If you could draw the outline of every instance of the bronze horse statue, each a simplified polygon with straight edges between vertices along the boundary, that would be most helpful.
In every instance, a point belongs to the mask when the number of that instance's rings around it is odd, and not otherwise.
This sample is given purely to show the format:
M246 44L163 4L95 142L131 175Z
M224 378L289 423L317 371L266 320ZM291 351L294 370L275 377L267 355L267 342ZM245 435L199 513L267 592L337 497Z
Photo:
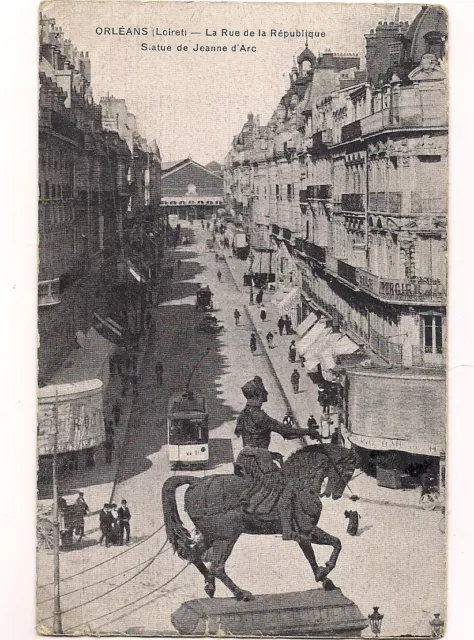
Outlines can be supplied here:
M269 535L282 533L281 525L277 510L264 517L247 513L242 506L241 496L249 488L250 478L243 478L236 475L214 475L204 478L197 478L193 476L178 476L167 479L162 488L162 503L167 536L179 557L194 564L205 578L205 591L209 597L214 597L216 577L222 582L238 600L253 600L253 595L235 584L225 571L225 564L241 534ZM286 486L291 487L292 503L292 517L295 529L298 533L298 543L312 569L316 582L321 582L326 590L335 589L334 585L327 575L334 569L342 546L339 539L327 533L317 526L322 510L321 497L332 497L335 501L341 497L356 468L356 458L353 451L337 445L308 445L295 452L283 463L282 470ZM198 539L193 539L181 521L178 511L175 496L176 488L189 484L185 494L185 509L199 533ZM329 561L323 566L318 566L311 544L330 545L333 549ZM322 488L324 480L328 481L323 492Z

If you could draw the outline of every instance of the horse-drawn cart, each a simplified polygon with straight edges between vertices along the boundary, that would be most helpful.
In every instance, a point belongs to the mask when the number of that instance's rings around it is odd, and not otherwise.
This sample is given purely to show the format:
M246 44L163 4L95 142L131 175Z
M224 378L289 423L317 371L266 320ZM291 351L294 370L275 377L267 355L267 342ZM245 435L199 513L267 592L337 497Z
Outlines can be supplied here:
M84 534L84 509L83 505L74 504L63 507L59 511L60 548L65 548L81 541ZM47 508L39 508L37 516L37 548L42 549L49 550L53 548L54 544L54 522L53 518L52 507Z

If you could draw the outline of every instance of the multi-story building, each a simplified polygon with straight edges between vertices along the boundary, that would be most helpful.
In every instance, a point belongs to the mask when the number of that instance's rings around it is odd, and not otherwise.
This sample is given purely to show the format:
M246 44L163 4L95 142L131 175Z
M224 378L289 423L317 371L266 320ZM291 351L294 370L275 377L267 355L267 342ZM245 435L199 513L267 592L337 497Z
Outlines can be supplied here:
M331 334L345 333L365 359L365 366L346 365L341 377L333 338L312 348L307 368L324 379L344 381L346 405L345 427L348 439L363 452L398 451L422 456L421 462L441 456L444 449L446 300L447 125L444 49L447 36L446 15L440 7L423 7L411 25L405 22L381 23L367 35L366 70L360 71L357 57L326 53L324 66L306 47L290 72L290 86L266 127L255 126L252 115L233 144L226 163L226 188L239 203L248 189L247 206L254 250L269 252L277 286L276 302L299 323L314 311L332 326Z
M107 387L110 356L115 348L114 339L126 339L128 329L125 314L118 308L114 287L120 279L121 267L128 255L126 220L135 215L145 215L151 206L157 214L160 195L160 158L156 142L149 146L134 130L132 146L127 132L103 126L103 110L92 98L91 61L87 53L79 53L54 20L40 14L39 89L39 191L38 214L39 218L38 349L39 384L58 386L59 393L72 398L71 383L89 390L80 393L80 405L86 407L89 395ZM82 408L78 414L78 428L73 428L74 443L69 442L70 419L60 424L66 450L89 450L104 433L102 424L91 441L87 433L87 420L81 422ZM40 403L47 415L40 435L44 435L50 415L50 394L54 401L56 390L44 390L47 401ZM147 240L152 243L155 257L155 243L148 233Z

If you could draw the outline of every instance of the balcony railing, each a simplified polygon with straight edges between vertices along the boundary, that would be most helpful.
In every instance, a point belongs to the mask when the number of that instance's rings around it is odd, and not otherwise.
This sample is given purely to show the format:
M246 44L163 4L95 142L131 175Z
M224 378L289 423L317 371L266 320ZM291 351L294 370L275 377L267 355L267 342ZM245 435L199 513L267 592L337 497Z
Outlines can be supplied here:
M340 277L349 282L355 285L357 285L356 271L355 267L343 261L338 260L337 269L337 273Z
M304 251L308 257L313 259L322 264L326 263L326 249L318 245L308 241L304 241Z
M374 212L394 213L393 214L401 213L402 207L402 192L369 192L369 211Z
M323 141L323 131L318 131L312 135L310 147L308 145L308 149L312 155L324 155L328 153L327 145L331 143ZM324 136L324 139L327 139L327 136Z
M355 139L360 138L362 134L361 127L361 123L360 119L350 123L342 127L341 132L341 142L346 142Z
M395 107L391 109L387 108L377 112L360 120L360 135L365 136L385 129L402 128L435 127L447 127L447 115L445 103L445 98L442 92L438 93L433 93L431 97L432 101L427 109L425 104L416 103L412 105L399 107Z
M299 201L302 202L307 202L308 200L308 194L307 190L299 190Z
M330 199L332 196L332 184L321 184L319 185L310 185L307 189L308 199Z
M286 228L282 228L282 235L285 240L291 240L291 234L292 236L291 230Z
M402 358L403 350L402 345L392 342L390 338L383 336L371 328L369 336L369 345L385 359L393 364L400 365L402 364Z
M443 195L436 195L417 192L411 192L411 213L432 214L443 214L447 213L447 197Z
M365 195L358 193L354 193L352 194L341 194L341 207L342 211L355 212L365 212L365 202L364 204Z
M410 280L402 280L383 278L362 269L356 267L356 283L359 288L381 299L388 300L411 303L424 302L435 302L445 304L446 300L446 286L439 280L428 278L414 278Z
M275 235L279 235L280 227L278 225L272 224L271 233Z
M60 282L59 278L55 278L57 279L42 281L38 282L38 307L57 305L61 302L60 297Z

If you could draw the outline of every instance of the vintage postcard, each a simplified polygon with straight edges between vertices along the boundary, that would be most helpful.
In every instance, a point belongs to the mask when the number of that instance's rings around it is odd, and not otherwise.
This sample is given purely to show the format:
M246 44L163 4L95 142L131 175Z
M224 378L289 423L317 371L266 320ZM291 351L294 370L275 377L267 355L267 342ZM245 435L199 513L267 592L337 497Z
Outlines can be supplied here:
M442 637L445 627L446 374L447 226L448 176L447 12L442 6L409 4L140 2L51 1L41 3L39 18L38 223L37 632L42 635L396 637Z

